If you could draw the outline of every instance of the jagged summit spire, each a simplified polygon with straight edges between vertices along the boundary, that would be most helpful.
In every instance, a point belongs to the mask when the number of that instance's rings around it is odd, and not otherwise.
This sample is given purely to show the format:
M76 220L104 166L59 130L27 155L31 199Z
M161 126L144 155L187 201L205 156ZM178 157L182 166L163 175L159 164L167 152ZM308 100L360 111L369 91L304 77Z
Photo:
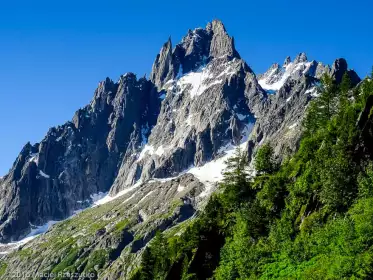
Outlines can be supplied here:
M210 48L210 56L213 57L218 57L226 55L229 56L239 56L236 50L235 49L234 43L234 39L227 34L225 27L221 21L219 20L214 20L211 24L211 32L213 33Z
M208 22L205 28L206 31L210 32L217 28L221 28L222 29L226 32L225 26L224 26L223 22L219 19L215 19L210 22Z
M283 67L285 67L291 63L291 57L289 56L287 56L283 64Z
M214 19L214 20L210 22L206 25L206 29L207 31L211 30L212 31L217 28L222 29L226 32L225 26L224 26L223 22L219 19Z
M229 36L222 21L216 19L206 25L205 29L201 28L197 28L193 30L189 30L180 43L176 45L173 50L172 47L171 38L164 44L153 65L152 72L150 76L153 83L160 89L168 80L175 78L180 71L183 73L194 71L207 62L215 58L226 57L229 59L241 58L235 48L233 37Z
M172 52L172 44L171 37L169 37L162 47L159 54L158 54L154 63L152 69L150 76L151 81L158 86L162 86L162 81L166 79L169 74L170 70L173 69Z
M296 57L294 61L294 63L298 63L307 62L308 60L306 55L303 51L302 53L299 53Z
M351 84L354 86L358 84L361 80L360 78L354 70L349 70L348 67L347 61L343 58L339 58L334 61L334 62L332 66L330 74L337 84L342 82L343 76L346 72L348 76L349 76Z

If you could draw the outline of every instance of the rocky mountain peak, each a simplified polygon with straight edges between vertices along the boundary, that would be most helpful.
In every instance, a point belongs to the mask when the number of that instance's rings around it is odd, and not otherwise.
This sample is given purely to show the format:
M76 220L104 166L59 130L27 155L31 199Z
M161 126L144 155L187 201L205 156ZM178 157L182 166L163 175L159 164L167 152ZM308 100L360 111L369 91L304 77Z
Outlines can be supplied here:
M287 56L283 64L283 67L285 67L291 63L291 60L290 56Z
M274 63L270 66L271 67L268 69L272 71L277 69L280 68L279 64L278 63Z
M236 57L239 58L239 56L236 50L235 49L234 43L234 39L228 35L225 28L223 24L220 20L214 20L211 25L211 29L213 34L210 49L210 57L215 57L213 58L224 56Z
M179 75L195 71L199 68L215 58L226 57L229 59L238 58L241 58L235 48L233 37L229 36L222 22L218 20L215 20L207 24L206 28L197 28L193 30L189 30L180 43L172 50L171 40L164 44L153 65L151 76L151 80L160 90L166 82L175 78Z
M150 77L151 81L158 86L161 86L162 82L167 79L170 75L175 74L171 72L174 70L172 56L172 43L170 37L167 42L163 45L153 64L153 65Z
M290 56L286 57L282 67L279 67L278 64L273 64L264 74L258 75L258 80L262 88L272 93L279 90L285 83L289 79L299 79L305 75L311 76L315 76L316 71L318 64L316 61L309 62L305 53L302 52L297 55L293 61L291 61Z
M159 112L160 104L159 96L152 83L143 78L137 79L133 72L121 76L117 84L108 78L99 83L90 104L78 110L73 117L71 122L50 129L42 141L33 145L29 143L25 145L15 163L0 186L0 243L14 240L24 236L30 231L30 224L40 225L51 220L61 220L71 215L74 211L85 207L92 202L92 195L107 192L111 186L119 169L121 160L127 148L136 139L141 139L141 128L154 126Z
M331 75L338 83L341 82L343 75L347 70L348 68L347 61L343 58L339 58L334 61L334 62L331 69Z
M357 85L361 80L360 78L354 70L349 70L348 67L347 61L343 58L339 58L334 61L334 62L330 71L330 76L334 79L336 83L340 83L342 80L344 74L347 73L353 86Z
M301 53L299 53L294 60L294 64L296 64L303 63L308 61L306 54L303 52Z

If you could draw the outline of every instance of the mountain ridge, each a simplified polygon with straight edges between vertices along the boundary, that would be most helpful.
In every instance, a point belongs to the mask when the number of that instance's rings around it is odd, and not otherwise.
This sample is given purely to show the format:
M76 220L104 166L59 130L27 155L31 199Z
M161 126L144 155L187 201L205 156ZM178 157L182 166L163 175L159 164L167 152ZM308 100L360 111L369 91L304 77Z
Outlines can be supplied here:
M136 241L132 235L132 248L142 248L154 236L156 229L166 229L195 214L207 198L200 194L213 192L218 182L211 178L205 179L196 171L209 163L218 161L227 147L246 143L244 149L250 160L258 146L266 142L272 142L277 156L284 157L297 149L301 130L297 129L302 119L307 105L311 99L317 97L317 83L323 71L339 79L347 70L347 63L339 58L329 70L312 71L291 73L273 93L266 92L259 82L265 75L256 75L235 50L233 37L229 36L221 22L214 21L205 27L190 31L173 49L170 38L162 47L154 62L149 80L137 77L132 73L125 73L116 83L107 78L99 84L89 105L78 110L71 121L50 130L42 141L36 145L26 144L8 175L1 179L0 230L1 242L14 241L28 235L33 225L41 225L50 220L62 220L94 202L92 195L109 192L113 196L129 190L122 199L135 200L139 203L146 197L145 190L153 192L148 199L158 193L160 201L149 202L148 208L139 209L135 228L162 209L162 197L168 210L173 209L173 220L159 218L149 229L142 229L146 234ZM305 53L295 59L294 64L306 63ZM183 203L175 208L172 201L175 197ZM168 194L164 182L171 185L172 194ZM189 182L191 186L180 186L180 182ZM124 212L133 209L126 204ZM285 60L287 67L291 62L290 58ZM310 67L319 67L311 62ZM102 238L107 238L106 233L102 233Z

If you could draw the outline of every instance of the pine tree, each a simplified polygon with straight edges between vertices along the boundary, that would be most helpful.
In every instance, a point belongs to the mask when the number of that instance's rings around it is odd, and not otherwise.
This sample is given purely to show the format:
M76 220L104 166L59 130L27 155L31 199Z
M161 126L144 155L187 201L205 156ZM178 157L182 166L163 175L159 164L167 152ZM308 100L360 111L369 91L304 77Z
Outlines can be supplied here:
M268 144L264 144L258 151L255 158L255 164L254 162L255 169L259 175L265 174L269 174L275 171L276 169L276 163L275 161L273 148Z
M318 90L320 93L319 97L312 101L310 104L305 117L302 124L305 129L305 135L311 135L315 133L319 128L324 127L327 122L338 112L339 107L338 88L329 75L324 74L321 80L321 85ZM349 80L345 79L343 87L345 92L345 98L347 98L348 88L348 81ZM346 103L348 101L344 99L343 103Z
M348 93L351 87L351 80L346 71L343 76L342 81L339 87L340 91L339 96L339 109L338 107L339 112L343 112L347 105L348 101Z
M325 74L322 78L322 85L323 85L321 94L317 100L319 111L320 109L320 117L321 124L325 124L325 122L330 120L337 110L335 96L336 98L337 89L332 79L329 75Z
M242 151L240 147L236 148L234 156L230 158L225 162L227 166L224 173L224 177L223 181L221 185L224 190L223 201L227 208L234 208L238 207L241 201L247 199L250 194L251 187L250 186L250 180L251 176L248 170L248 158L246 154Z
M245 183L249 180L250 176L249 172L248 171L248 157L245 155L240 147L237 147L235 151L234 156L230 158L225 162L226 164L226 168L223 174L224 176L224 180L223 178L224 183L228 185L231 184L236 184Z
M154 269L155 260L151 252L151 249L148 247L146 247L142 255L142 261L141 268L141 272L139 273L140 277L134 279L149 280L154 279L153 269Z
M150 245L151 253L154 259L155 259L154 266L154 278L152 279L164 279L167 274L168 268L169 267L168 248L167 240L164 237L162 232L158 230L153 240Z

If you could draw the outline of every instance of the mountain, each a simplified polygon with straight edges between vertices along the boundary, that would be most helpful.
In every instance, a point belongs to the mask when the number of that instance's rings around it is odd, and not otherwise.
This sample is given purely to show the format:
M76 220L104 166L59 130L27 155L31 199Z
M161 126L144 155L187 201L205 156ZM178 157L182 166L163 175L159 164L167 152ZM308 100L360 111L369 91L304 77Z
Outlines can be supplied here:
M60 220L72 215L74 211L88 205L91 201L91 195L100 192L108 192L117 174L123 155L131 143L131 135L146 124L154 125L160 108L160 102L157 91L152 83L143 78L138 80L134 74L123 75L116 84L108 78L99 85L90 104L76 112L71 122L50 129L42 141L33 145L27 143L14 163L8 174L1 179L0 200L0 241L5 242L13 241L28 234L30 230L30 225L40 225L50 220Z
M137 265L141 254L148 243L159 230L174 234L181 232L203 209L221 179L226 160L232 156L236 147L240 146L250 161L261 144L269 143L273 146L277 160L281 161L298 150L302 123L309 101L318 97L318 88L321 76L326 73L339 82L346 72L354 86L361 80L353 70L348 70L345 59L336 59L331 68L315 61L309 62L303 52L292 61L288 56L283 66L274 63L266 73L257 76L237 52L233 38L229 36L222 22L215 20L205 27L189 31L179 44L173 46L170 38L162 47L154 62L149 80L127 73L114 82L108 78L99 84L89 105L77 111L71 122L51 129L40 143L26 144L7 175L0 179L0 237L4 268L2 279L6 279L11 271L27 271L31 273L72 271L99 274L99 279L126 279ZM35 238L36 234L47 229L46 233Z
M303 74L317 79L321 78L323 74L328 74L339 83L342 81L342 77L345 72L347 72L353 85L359 84L360 79L354 70L348 70L347 63L344 59L337 59L334 63L331 69L329 65L324 65L321 63L314 60L309 62L305 53L300 53L292 62L290 57L286 58L281 68L278 63L273 64L265 73L258 76L258 80L263 89L270 91L276 91L283 87L285 83L289 78L294 79L299 79Z

